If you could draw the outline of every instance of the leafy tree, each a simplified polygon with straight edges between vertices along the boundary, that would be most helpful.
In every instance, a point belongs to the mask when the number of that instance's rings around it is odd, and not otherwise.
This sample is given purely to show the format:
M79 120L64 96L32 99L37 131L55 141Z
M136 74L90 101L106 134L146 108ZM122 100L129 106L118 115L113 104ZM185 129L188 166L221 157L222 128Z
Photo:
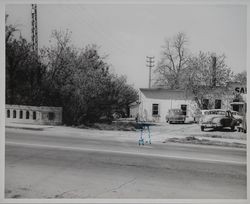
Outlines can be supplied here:
M43 97L43 104L51 106L63 106L63 96L66 96L70 90L64 87L70 87L73 83L73 78L75 67L75 63L77 56L77 52L74 47L70 43L70 37L71 33L67 30L66 32L60 32L53 30L51 38L51 44L49 47L45 47L41 50L41 54L42 62L46 68L46 73L43 85L43 89L46 93L45 97Z
M99 120L102 115L110 119L114 111L123 111L128 108L128 104L136 100L138 96L132 86L128 85L125 77L116 75L109 72L109 66L105 61L106 56L99 56L97 45L89 45L79 50L71 44L71 34L68 30L64 31L52 31L51 45L40 50L40 54L33 52L31 44L26 41L21 35L18 38L14 33L19 31L15 26L6 24L6 31L5 29L6 39L6 103L11 104L58 106L63 106L63 119L65 124L72 125L78 125L83 123L94 122Z
M38 57L31 49L31 44L26 41L22 36L16 37L15 34L18 30L15 26L6 24L5 31L6 55L6 103L11 104L17 104L38 105L41 98L41 83L42 77L45 71L45 67L40 63Z
M54 44L48 48L43 48L43 60L47 67L47 75L46 79L48 85L47 90L53 100L46 100L51 104L62 106L64 119L67 124L80 124L88 122L94 122L99 120L101 116L105 116L109 119L115 110L127 107L131 100L136 100L135 92L133 88L126 84L126 80L122 77L119 77L109 72L109 66L105 61L105 57L100 56L98 53L98 47L95 45L89 45L82 49L77 49L70 44L70 32L63 33L63 32L54 31L53 34Z

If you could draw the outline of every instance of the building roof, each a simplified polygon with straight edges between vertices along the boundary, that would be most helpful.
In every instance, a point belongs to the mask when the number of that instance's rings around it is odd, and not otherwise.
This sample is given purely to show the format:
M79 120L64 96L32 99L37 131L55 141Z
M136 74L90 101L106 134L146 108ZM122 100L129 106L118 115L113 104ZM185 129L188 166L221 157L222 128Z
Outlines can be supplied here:
M140 88L140 92L147 98L158 99L166 99L181 100L192 99L192 95L184 90L172 90L164 88L150 88L152 89L146 88Z

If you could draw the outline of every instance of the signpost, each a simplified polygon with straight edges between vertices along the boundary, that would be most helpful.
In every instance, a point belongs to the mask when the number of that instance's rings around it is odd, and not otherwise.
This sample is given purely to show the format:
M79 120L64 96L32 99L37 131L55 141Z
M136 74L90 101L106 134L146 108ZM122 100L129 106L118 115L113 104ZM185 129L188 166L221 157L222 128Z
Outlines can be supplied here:
M142 145L144 145L146 143L151 144L151 143L150 127L152 124L144 122L138 122L138 124L140 131L140 137L138 141L139 146ZM146 134L148 139L146 141L145 138L145 134Z

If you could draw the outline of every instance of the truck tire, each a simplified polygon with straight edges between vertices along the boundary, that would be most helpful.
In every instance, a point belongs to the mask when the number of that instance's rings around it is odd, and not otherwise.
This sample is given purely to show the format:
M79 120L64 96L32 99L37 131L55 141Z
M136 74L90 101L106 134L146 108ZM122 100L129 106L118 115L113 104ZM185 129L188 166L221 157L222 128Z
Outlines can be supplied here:
M204 131L204 126L201 126L201 131Z

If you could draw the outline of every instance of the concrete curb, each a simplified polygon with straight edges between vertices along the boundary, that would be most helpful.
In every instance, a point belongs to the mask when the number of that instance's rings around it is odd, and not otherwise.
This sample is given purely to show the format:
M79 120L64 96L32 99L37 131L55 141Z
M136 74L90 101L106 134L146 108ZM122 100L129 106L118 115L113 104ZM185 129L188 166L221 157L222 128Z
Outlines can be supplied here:
M5 128L21 129L30 130L34 130L41 131L45 129L41 127L24 127L10 126L6 125L8 126L5 126Z

